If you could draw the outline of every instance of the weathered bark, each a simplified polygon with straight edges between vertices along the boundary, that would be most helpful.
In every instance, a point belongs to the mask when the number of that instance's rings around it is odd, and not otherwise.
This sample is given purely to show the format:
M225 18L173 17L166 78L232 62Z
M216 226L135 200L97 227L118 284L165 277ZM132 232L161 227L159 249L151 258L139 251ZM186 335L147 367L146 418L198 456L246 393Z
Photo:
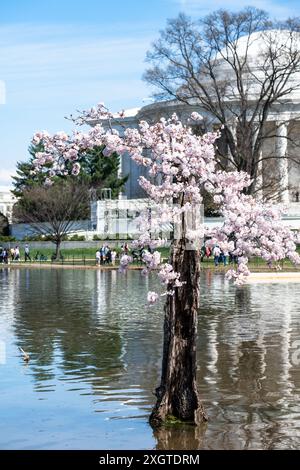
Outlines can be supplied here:
M175 271L181 274L180 280L184 282L182 287L176 288L173 296L168 295L165 307L164 334L164 343L161 381L160 385L156 390L157 401L150 417L150 423L155 427L161 425L171 417L196 424L207 420L197 389L196 380L196 372L197 368L196 359L197 317L199 304L200 258L199 250L185 250L185 240L174 240L171 255L171 262Z

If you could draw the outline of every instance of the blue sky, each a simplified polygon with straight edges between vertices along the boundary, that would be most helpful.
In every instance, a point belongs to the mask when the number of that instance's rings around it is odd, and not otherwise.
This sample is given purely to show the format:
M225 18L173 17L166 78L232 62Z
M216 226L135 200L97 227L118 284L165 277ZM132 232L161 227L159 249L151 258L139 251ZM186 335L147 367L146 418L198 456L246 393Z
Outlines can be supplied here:
M142 101L150 95L151 91L141 79L145 66L144 57L152 42L166 23L166 19L174 17L181 11L196 17L225 6L224 0L114 0L110 2L106 0L3 0L0 4L0 104L0 134L0 186L10 185L10 175L14 172L16 161L28 159L27 149L32 135L37 129L46 129L52 132L63 129L70 130L70 124L63 118L76 110L87 108L102 100L113 110L144 105ZM233 10L249 5L265 9L278 18L300 15L298 0L281 1L265 0L227 0L226 8Z

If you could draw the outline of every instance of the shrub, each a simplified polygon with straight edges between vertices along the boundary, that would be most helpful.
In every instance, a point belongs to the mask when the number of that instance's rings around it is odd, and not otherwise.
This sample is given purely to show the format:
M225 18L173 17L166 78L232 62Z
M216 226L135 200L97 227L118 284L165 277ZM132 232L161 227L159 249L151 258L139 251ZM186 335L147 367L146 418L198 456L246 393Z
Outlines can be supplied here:
M7 236L1 235L0 237L0 241L3 242L12 242L16 241L16 238L12 236Z
M84 235L81 235L75 234L73 235L68 237L68 240L71 241L85 241L86 239Z
M99 235L94 235L93 238L94 241L102 241L107 239L107 237L103 236L102 236L98 234Z

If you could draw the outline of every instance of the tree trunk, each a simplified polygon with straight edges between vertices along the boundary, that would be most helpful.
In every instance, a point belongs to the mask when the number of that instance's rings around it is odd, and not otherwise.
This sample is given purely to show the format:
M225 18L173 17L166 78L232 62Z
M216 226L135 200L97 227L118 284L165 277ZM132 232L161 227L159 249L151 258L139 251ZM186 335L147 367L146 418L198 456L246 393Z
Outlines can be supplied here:
M56 240L55 244L56 243L55 257L56 261L58 259L60 259L60 252L61 240Z
M200 250L185 250L185 240L175 240L172 247L171 258L171 263L175 271L181 273L180 280L184 282L183 286L175 289L174 295L168 295L165 307L164 334L164 341L161 382L156 391L157 402L150 417L150 423L155 427L173 419L199 424L207 419L197 391L196 378L197 365L196 360L197 318L199 303L200 257Z

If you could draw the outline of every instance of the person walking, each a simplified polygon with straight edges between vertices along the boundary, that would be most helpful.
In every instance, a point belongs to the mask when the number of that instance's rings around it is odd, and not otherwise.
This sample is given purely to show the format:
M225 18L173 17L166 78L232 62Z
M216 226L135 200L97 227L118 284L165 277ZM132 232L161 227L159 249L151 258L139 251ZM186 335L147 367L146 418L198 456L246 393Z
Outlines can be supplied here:
M10 253L11 261L14 261L15 257L15 250L12 246L10 249Z
M7 248L4 248L3 253L3 262L6 264L8 264L9 253Z
M117 253L115 250L112 250L111 253L111 262L114 267L115 264Z
M24 250L25 254L25 261L26 263L28 259L31 263L31 259L29 246L26 242Z
M107 244L106 259L106 263L109 264L112 262L112 257L111 253L112 253L110 248Z
M16 246L14 252L14 260L16 261L20 261L20 251L19 246Z
M219 265L219 261L221 253L221 251L218 245L216 245L213 250L214 262L215 267L217 267Z
M211 255L211 249L207 246L205 249L205 255L207 259L209 259Z
M100 266L101 258L101 254L99 248L96 252L96 263L99 267Z
M100 250L100 254L101 264L104 264L105 262L105 256L106 252L105 245L103 244Z

